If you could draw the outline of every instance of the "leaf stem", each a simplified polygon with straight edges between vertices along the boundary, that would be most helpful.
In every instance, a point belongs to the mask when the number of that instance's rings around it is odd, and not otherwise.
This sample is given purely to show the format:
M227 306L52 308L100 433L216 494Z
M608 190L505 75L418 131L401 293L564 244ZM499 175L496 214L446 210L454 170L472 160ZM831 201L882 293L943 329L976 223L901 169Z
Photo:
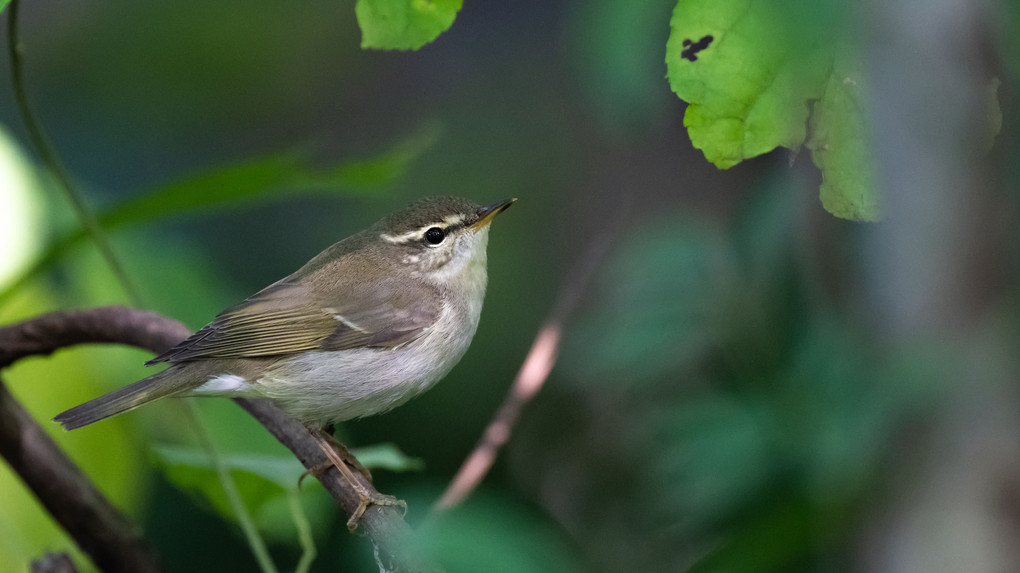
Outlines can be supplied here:
M294 573L307 573L312 563L317 555L317 549L312 534L311 527L300 501L300 497L296 489L287 489L287 498L290 511L293 521L297 530L299 543L302 548L302 554L296 568Z
M70 176L30 106L24 82L21 54L18 38L17 20L19 0L10 0L8 14L8 52L11 64L11 80L17 106L31 142L43 163L56 179L61 189L75 212L80 223L100 251L101 255L114 274L132 304L142 306L140 296L117 259L94 214L90 211L83 198L72 185Z
M267 548L243 502L236 485L218 449L212 441L210 432L193 400L185 400L186 410L193 421L193 426L201 446L207 451L211 462L216 471L225 493L253 554L263 573L279 573L269 554Z

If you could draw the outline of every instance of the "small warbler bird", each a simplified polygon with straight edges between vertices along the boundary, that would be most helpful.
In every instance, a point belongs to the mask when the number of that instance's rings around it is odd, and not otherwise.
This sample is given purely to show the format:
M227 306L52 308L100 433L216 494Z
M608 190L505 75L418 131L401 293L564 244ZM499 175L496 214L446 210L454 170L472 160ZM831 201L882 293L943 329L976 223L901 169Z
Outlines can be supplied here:
M482 207L466 199L451 197L426 198L329 247L295 272L223 312L190 337L146 364L170 363L167 369L59 414L55 419L69 431L167 396L196 396L265 397L307 426L345 476L351 475L333 450L340 444L334 440L327 449L323 426L390 410L424 391L446 375L465 353L477 329L487 283L486 258L489 223L516 200L510 199ZM377 496L364 502L381 503Z

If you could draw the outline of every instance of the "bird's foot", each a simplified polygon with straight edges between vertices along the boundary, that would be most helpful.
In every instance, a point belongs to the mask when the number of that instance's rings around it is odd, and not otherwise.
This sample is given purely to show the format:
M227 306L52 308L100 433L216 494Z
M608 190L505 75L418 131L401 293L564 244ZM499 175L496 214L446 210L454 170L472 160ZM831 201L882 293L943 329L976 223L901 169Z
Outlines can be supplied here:
M355 531L361 518L371 505L399 507L402 511L402 515L406 515L407 507L406 502L393 496L370 491L357 483L352 483L359 497L359 504L357 508L351 515L346 525L351 532Z
M356 530L360 519L371 505L400 507L406 515L407 503L393 496L382 494L365 486L353 472L352 468L358 471L364 479L371 483L371 475L349 451L346 447L329 434L321 431L313 431L312 435L316 438L319 446L330 462L320 467L308 470L304 474L325 470L332 466L337 468L358 496L358 506L351 513L347 525L350 532Z

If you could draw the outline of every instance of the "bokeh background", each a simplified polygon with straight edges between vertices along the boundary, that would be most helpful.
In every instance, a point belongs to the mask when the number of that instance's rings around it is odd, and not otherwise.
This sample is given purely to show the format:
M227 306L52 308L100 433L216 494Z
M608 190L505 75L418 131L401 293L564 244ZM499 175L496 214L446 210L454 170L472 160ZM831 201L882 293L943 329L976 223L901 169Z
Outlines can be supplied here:
M1020 570L1020 402L1017 354L1017 7L1011 3L871 3L861 26L876 97L875 149L890 217L878 224L847 223L824 213L816 196L821 177L807 159L781 150L720 172L692 148L683 128L684 104L668 90L663 59L673 1L468 1L450 31L416 53L362 51L352 2L181 1L172 3L31 1L22 4L20 29L31 102L89 204L100 213L161 190L169 200L149 204L107 235L144 305L198 328L219 311L292 271L324 247L421 195L456 194L484 203L516 196L520 201L495 223L490 242L490 285L479 333L463 362L431 392L389 414L342 425L340 435L355 447L391 443L424 464L418 469L375 472L378 489L409 501L408 520L450 571L999 571ZM46 421L64 409L146 375L140 350L95 346L24 361L3 374L8 386L110 496L140 523L171 571L255 570L256 566L210 472L194 460L195 426L181 404L168 400L67 435ZM34 156L13 102L7 58L0 58L0 285L0 323L56 309L131 302L90 243L78 242L14 290L9 288L51 244L75 228L75 217ZM286 452L229 400L201 400L199 407L218 447L234 459L283 465L280 484L247 470L235 475L281 570L293 570L302 550L288 500L298 499L319 552L312 571L376 571L369 542L351 534L317 483L298 490ZM560 361L486 481L465 505L438 517L428 511L497 409L542 320L577 261L607 234L611 245L567 327ZM0 465L0 570L20 571L46 550L72 550L80 567L90 567L5 466ZM241 180L224 176L222 190L199 185L183 211L171 192L229 165L252 165L276 176L261 192L230 201ZM1001 79L1002 129L990 151L975 148L976 93L992 75Z

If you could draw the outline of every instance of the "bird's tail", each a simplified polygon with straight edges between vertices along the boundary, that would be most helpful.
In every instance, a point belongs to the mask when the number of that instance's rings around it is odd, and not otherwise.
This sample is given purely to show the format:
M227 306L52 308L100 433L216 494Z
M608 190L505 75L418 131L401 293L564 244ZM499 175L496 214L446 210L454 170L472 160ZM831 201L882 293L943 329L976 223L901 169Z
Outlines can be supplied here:
M56 416L53 420L63 425L65 430L72 430L133 409L152 401L184 390L188 385L182 382L175 369L171 368L150 376L70 409Z

